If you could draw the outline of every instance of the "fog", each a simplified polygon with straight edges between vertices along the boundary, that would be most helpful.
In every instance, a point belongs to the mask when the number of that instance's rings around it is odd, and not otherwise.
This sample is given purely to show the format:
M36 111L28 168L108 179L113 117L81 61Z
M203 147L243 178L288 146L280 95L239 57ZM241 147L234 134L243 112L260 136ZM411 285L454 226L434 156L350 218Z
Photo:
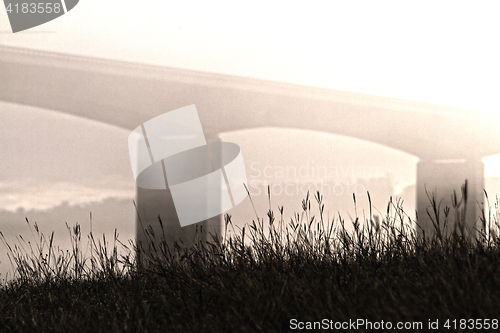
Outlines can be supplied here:
M150 2L139 5L134 2L85 0L63 17L25 32L11 34L6 13L0 9L0 45L83 56L188 69L376 95L464 108L465 116L489 118L498 121L500 106L498 97L500 69L497 42L500 25L497 2L485 2L472 6L453 2L406 4L396 1L307 5L284 2L273 5L256 2L246 6L220 1L204 4L189 2L171 4ZM128 130L85 119L23 105L0 102L0 230L12 241L17 234L30 235L25 218L40 225L43 232L56 231L56 239L68 247L66 224L81 223L84 231L90 231L90 212L93 212L93 232L112 234L116 227L124 238L134 237L134 204L135 186L128 159L127 142ZM301 209L305 183L329 183L338 190L327 197L326 208L333 216L339 212L352 216L352 195L345 185L359 192L361 212L366 206L365 192L370 191L378 209L382 211L390 194L405 197L409 213L414 212L416 156L350 137L310 131L298 131L288 128L259 128L254 130L220 133L221 140L238 143L241 147L258 214L264 216L269 206L266 187L274 184L271 201L273 210L282 205L289 214ZM500 156L485 157L485 188L494 196L500 185ZM249 221L255 216L248 199L230 213L239 221ZM280 177L280 166L311 171L305 177ZM0 268L3 278L9 265L2 250ZM324 176L313 175L312 171L326 167L329 172ZM284 188L291 183L289 190L295 195L287 195Z

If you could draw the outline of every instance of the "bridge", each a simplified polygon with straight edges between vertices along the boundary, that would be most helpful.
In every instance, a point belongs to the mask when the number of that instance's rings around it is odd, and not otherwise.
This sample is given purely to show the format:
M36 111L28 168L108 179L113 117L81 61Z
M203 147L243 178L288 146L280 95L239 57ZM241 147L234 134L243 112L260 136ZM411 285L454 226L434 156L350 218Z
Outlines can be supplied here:
M0 47L0 100L54 110L99 121L132 130L146 121L158 115L187 105L196 104L207 142L218 140L218 134L223 132L262 127L276 127L311 130L343 135L384 145L419 157L417 168L417 205L418 223L427 234L432 233L433 228L426 212L430 203L425 192L436 189L444 204L451 205L450 199L454 189L460 194L460 186L468 179L467 222L473 228L480 215L479 203L483 203L484 171L482 157L500 153L500 142L498 132L500 121L479 114L475 116L463 109L333 90L187 70L7 47ZM157 226L157 215L161 215L170 237L184 237L191 240L197 226L202 226L207 230L221 232L222 220L218 217L180 229L169 190L146 190L137 188L137 201L142 222ZM144 240L142 227L138 221L137 240Z

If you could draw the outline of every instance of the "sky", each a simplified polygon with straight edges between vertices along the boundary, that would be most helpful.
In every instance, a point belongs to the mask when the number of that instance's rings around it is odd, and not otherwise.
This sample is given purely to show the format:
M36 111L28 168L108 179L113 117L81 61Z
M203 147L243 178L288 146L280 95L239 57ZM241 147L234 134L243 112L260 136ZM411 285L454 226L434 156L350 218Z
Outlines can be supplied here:
M500 37L499 4L495 1L459 2L455 1L421 1L412 3L397 1L272 2L258 1L239 3L232 1L151 1L82 0L74 9L58 19L24 32L12 34L5 11L0 8L0 45L12 46L242 76L454 106L469 109L471 115L479 114L496 119L500 118L500 62ZM0 210L12 213L30 210L49 211L66 203L82 206L112 198L117 200L113 209L134 216L130 203L135 194L135 186L129 165L126 130L59 113L0 102ZM401 193L414 183L415 157L350 138L303 131L297 132L284 129L259 129L255 131L221 134L223 140L241 145L249 179L266 165L285 166L298 163L344 167L377 166L377 177L391 177L396 193ZM500 177L500 156L484 158L486 177ZM318 142L333 149L328 156L315 152ZM68 221L87 220L86 213L77 217L66 217ZM123 226L122 215L113 224ZM288 154L276 154L285 148ZM130 231L133 226L130 222L126 227Z
M462 107L496 113L500 102L495 97L500 84L497 79L500 73L498 38L500 23L497 19L500 5L494 1L463 2L459 1L421 1L414 3L395 1L331 1L302 3L278 1L274 2L256 1L249 3L237 3L229 1L188 1L168 2L156 0L141 2L111 0L105 1L83 0L69 13L53 21L23 33L11 34L5 10L0 12L0 44L19 46L171 66L289 82Z

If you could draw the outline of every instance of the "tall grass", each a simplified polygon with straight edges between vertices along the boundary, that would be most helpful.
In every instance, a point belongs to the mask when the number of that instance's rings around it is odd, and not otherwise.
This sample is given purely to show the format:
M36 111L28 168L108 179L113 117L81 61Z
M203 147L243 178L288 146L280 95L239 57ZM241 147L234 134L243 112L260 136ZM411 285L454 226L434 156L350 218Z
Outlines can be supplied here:
M224 231L222 235L211 235L209 242L200 237L190 249L179 242L171 244L166 241L162 220L158 217L161 235L148 226L145 231L150 244L121 243L116 232L111 244L105 238L97 239L90 233L84 247L80 225L68 228L72 243L72 251L63 252L53 244L53 233L46 238L36 224L28 223L37 242L33 245L19 236L17 245L11 246L1 234L14 270L14 278L3 285L0 291L0 329L24 331L40 330L61 331L172 331L187 332L210 331L288 331L290 319L319 321L325 318L338 321L362 318L379 321L422 321L425 325L428 319L493 318L498 315L500 254L498 232L500 218L498 198L492 208L487 201L483 211L480 230L467 230L464 222L467 187L463 186L461 200L456 195L451 208L441 207L433 195L429 195L431 206L429 213L436 231L425 237L417 237L418 220L414 221L404 212L402 200L390 198L384 215L372 213L370 194L368 216L357 217L357 198L353 195L356 216L348 221L339 216L330 219L326 217L322 194L318 192L302 200L302 211L285 220L282 206L273 211L270 193L268 214L245 225L238 234L230 215L224 217ZM455 226L452 233L444 232L453 221ZM446 219L440 221L441 208Z
M116 228L112 246L111 247L104 234L101 239L95 239L91 232L87 237L87 245L83 248L81 228L78 223L73 227L66 225L71 243L71 250L64 250L54 244L54 231L48 238L40 231L36 222L32 224L26 217L26 222L35 242L27 241L22 235L16 236L17 244L10 245L0 230L0 238L7 251L7 255L14 273L11 283L21 283L25 284L36 283L66 279L76 280L81 279L93 279L105 275L126 276L135 252L131 250L134 246L132 240L128 246L119 241ZM119 247L128 254L118 256Z

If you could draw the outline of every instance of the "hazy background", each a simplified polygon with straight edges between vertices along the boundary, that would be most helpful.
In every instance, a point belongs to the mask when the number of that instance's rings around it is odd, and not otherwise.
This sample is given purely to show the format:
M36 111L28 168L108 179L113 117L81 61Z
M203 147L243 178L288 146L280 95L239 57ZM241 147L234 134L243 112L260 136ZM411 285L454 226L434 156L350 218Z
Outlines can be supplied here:
M70 12L50 23L12 35L5 10L0 9L0 45L5 45L237 75L469 108L472 114L499 117L500 38L499 5L495 2L478 2L468 5L451 2L421 2L410 4L398 2L300 3L281 2L273 4L255 1L244 5L217 1L208 2L110 1L84 0ZM44 233L54 231L59 244L69 245L65 222L82 224L84 233L90 230L89 216L92 211L94 233L106 233L110 236L116 227L123 240L134 237L134 206L135 186L128 157L127 130L51 111L0 102L0 230L9 240L19 234L30 236L24 217L38 223ZM289 182L341 184L345 192L326 197L326 208L331 217L338 211L353 214L352 193L347 192L347 184L370 192L377 208L383 211L390 195L403 196L408 213L414 213L416 157L374 144L336 135L285 129L258 129L222 134L221 139L241 145L253 196L258 213L263 217L268 209L267 193L256 194L268 184L276 184L272 198L273 208L284 204L286 217L300 209L301 192L293 197L277 192ZM500 187L500 157L485 158L486 187L492 197ZM233 220L246 221L255 216L247 199L232 212ZM288 166L310 170L307 177L291 178L276 176L276 170ZM311 172L323 166L330 170L336 167L340 174L335 177L315 177ZM4 277L8 266L4 247L0 243L0 278Z

